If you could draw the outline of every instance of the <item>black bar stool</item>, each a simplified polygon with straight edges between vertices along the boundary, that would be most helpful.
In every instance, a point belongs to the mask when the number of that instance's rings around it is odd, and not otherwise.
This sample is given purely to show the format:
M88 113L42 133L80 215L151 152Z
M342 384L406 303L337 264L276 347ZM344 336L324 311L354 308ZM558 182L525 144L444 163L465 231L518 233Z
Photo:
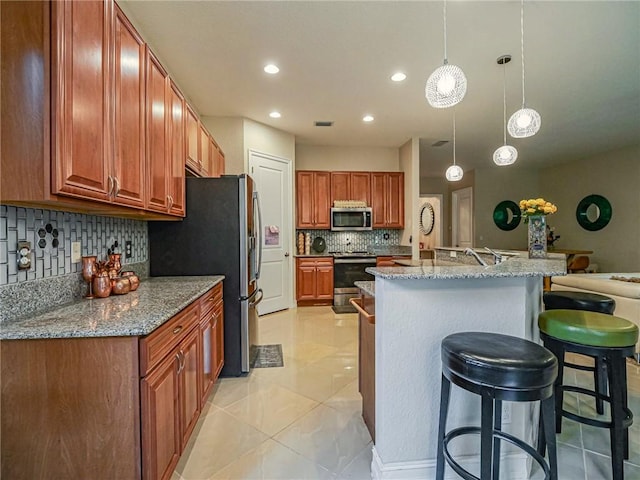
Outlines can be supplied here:
M499 479L500 441L505 440L525 451L543 468L546 480L557 480L557 461L554 428L554 409L553 386L558 370L558 362L552 353L540 345L520 338L499 334L476 332L463 332L450 335L443 339L441 344L442 376L436 479L440 480L444 478L445 462L465 480L495 480ZM541 401L541 414L544 426L545 437L549 452L549 463L533 448L522 440L501 430L502 401L535 401ZM468 426L457 428L445 433L450 394L451 383L481 396L481 427ZM453 459L448 450L448 443L457 436L480 432L481 440L481 477L474 476Z
M546 310L564 309L590 311L612 315L615 309L616 303L612 298L603 295L585 292L557 290L543 293L543 302ZM601 358L597 357L594 360L594 367L574 363L564 362L564 366L570 368L589 371L593 371L595 390L604 396L607 392L607 379L606 364ZM601 415L604 413L604 404L601 398L596 397L596 412Z
M626 357L633 354L638 337L638 327L630 321L615 316L594 312L575 310L550 310L541 313L538 318L540 334L545 346L554 353L558 360L558 374L555 384L555 398L556 432L561 433L562 416L584 424L610 429L610 434L613 480L624 480L623 461L629 457L629 446L628 429L633 422L633 414L628 408L627 395ZM564 358L567 351L590 356L602 361L606 364L609 396L604 395L596 389L592 391L581 387L563 384L563 373ZM576 414L563 409L563 391L570 391L594 397L610 404L611 421L603 421ZM545 439L539 438L539 452L543 454Z

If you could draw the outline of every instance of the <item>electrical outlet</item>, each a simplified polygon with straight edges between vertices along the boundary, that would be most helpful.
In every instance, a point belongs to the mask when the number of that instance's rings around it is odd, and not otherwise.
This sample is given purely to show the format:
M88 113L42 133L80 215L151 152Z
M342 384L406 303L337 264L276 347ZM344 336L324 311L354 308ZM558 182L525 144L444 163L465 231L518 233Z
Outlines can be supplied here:
M131 240L127 240L125 243L125 258L131 258L132 256L132 242Z
M502 409L501 420L502 424L507 424L511 423L512 419L512 407L511 403L507 402L503 402L502 405Z
M451 251L450 252L450 258L457 258L457 252L453 250Z
M81 243L79 242L71 242L71 261L72 263L76 263L80 262L81 258Z
M17 248L18 256L18 270L27 270L31 268L31 243L27 241L23 240L18 242Z

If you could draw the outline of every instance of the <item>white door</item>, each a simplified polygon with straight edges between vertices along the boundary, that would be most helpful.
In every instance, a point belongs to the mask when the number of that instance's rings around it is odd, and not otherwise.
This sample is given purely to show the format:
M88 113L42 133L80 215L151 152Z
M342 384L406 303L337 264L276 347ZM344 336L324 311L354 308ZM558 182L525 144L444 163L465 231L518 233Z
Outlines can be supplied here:
M453 246L462 248L473 247L473 191L472 187L469 187L458 190L452 192L452 242Z
M292 220L293 216L290 198L292 190L291 175L291 162L288 160L249 150L249 166L250 176L254 179L259 196L262 214L262 233L263 251L261 269L261 275L258 283L264 294L263 299L257 306L258 315L262 315L289 308L292 296L291 291L292 259L290 245L292 234Z

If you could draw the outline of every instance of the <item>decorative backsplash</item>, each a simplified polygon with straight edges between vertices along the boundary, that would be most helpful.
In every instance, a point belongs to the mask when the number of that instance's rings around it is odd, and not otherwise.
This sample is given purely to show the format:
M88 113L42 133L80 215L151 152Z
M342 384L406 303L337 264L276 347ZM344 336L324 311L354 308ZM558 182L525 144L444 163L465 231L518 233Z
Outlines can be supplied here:
M336 232L328 230L297 230L296 235L301 232L310 234L312 242L315 237L323 237L327 245L326 252L340 251L367 251L370 247L385 246L394 246L400 244L400 230L391 230L380 229L382 230Z
M81 242L81 256L96 255L102 259L106 254L108 248L118 242L118 251L124 253L125 241L132 241L131 257L122 259L123 265L148 261L148 244L147 223L143 221L110 217L103 217L74 213L0 205L0 286L81 272L81 263L71 263L71 242ZM18 242L24 240L31 242L31 268L24 270L18 270Z

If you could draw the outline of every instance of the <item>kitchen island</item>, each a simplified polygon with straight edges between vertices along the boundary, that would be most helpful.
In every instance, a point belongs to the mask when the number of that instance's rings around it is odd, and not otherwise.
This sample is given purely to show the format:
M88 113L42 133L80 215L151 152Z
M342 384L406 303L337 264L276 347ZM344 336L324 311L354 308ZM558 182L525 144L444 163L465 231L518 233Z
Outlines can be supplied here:
M478 331L501 333L538 341L537 316L542 306L542 277L566 274L565 255L550 255L546 260L532 260L515 255L496 265L457 264L448 249L446 261L422 260L415 266L382 267L366 269L375 276L375 444L373 448L372 479L435 479L441 372L440 343L445 336L455 332ZM480 413L479 397L454 387L448 417L448 429L464 425L479 425ZM505 416L505 430L532 443L537 410L531 403L507 403ZM502 471L505 477L513 480L528 478L530 461L521 451L505 446L502 450ZM463 466L473 472L479 472L479 437L469 436L452 443L450 449ZM461 249L456 255L462 260L474 259L461 255Z

